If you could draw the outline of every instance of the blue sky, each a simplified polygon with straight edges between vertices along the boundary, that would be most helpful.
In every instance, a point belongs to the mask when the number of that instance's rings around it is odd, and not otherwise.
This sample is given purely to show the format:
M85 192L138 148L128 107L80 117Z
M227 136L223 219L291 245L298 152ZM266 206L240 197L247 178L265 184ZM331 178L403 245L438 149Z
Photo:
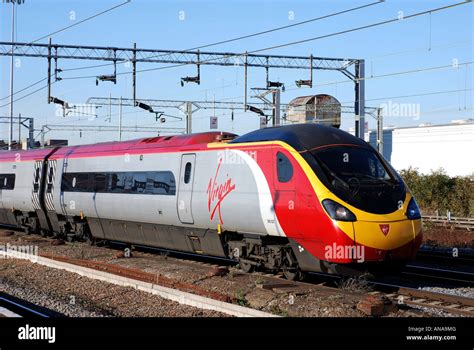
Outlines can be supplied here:
M452 68L383 77L379 75L450 65L456 60L460 63L474 61L473 41L474 5L468 4L439 12L373 28L269 51L268 54L364 58L366 62L366 105L377 107L383 104L402 103L420 107L420 117L406 116L387 117L384 124L398 126L417 125L421 123L449 123L452 119L473 118L473 91L398 98L393 97L444 91L473 89L473 64ZM281 26L366 4L372 1L291 1L287 0L195 1L156 1L134 0L129 4L54 36L53 43L129 47L135 42L139 48L185 49ZM203 66L201 70L201 85L191 84L180 87L180 77L195 75L194 65L157 71L138 75L138 98L193 100L243 100L243 68ZM243 52L340 31L397 17L400 10L405 15L451 4L457 1L390 1L353 12L261 36L205 49L220 52ZM122 2L82 0L59 1L47 0L28 0L17 8L17 41L28 42L73 23L80 20ZM353 84L340 73L316 71L314 88L294 89L294 80L309 78L306 70L270 70L270 80L279 80L293 88L282 94L282 102L287 102L297 96L324 93L334 96L345 105L353 104ZM36 128L46 124L118 125L117 109L113 109L111 122L105 122L108 108L100 108L98 119L56 116L56 106L46 104L47 93L46 89L15 103L15 113L35 117ZM89 96L117 96L131 97L131 75L122 75L116 85L105 83L95 86L95 79L65 80L53 85L52 94L71 103L84 103ZM21 58L15 72L15 91L47 76L46 59ZM254 113L236 114L232 123L228 111L216 111L220 130L244 133L259 127L259 120ZM70 138L72 144L116 139L116 133L51 132L46 138ZM153 114L127 107L124 111L124 125L156 125ZM0 3L0 39L9 42L11 5ZM0 57L0 99L9 95L9 57ZM201 110L194 115L194 131L209 130L209 116L214 115L213 110ZM63 77L112 74L112 67L62 73ZM249 87L259 87L265 85L265 70L250 69ZM96 61L60 60L59 67L64 69L102 63ZM344 114L343 129L353 126L353 115ZM182 127L183 123L169 119L163 126ZM2 124L0 138L7 139L7 126ZM138 134L124 134L124 139L143 136ZM2 107L0 115L8 115L9 107ZM14 97L19 97L41 86L41 84ZM127 67L119 64L118 71L130 71ZM179 115L178 110L166 110L168 114ZM374 120L368 118L370 128L375 126ZM184 11L185 19L180 21L180 11ZM141 64L138 69L151 67ZM0 105L9 101L5 98Z

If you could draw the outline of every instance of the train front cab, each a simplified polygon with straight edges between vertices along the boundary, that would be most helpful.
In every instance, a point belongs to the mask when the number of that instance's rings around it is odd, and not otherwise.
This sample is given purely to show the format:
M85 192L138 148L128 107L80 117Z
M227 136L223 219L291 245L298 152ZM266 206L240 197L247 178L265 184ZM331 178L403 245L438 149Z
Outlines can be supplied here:
M339 235L346 235L349 239L347 245L343 246L342 256L338 255L337 248L333 248L333 256L325 255L326 266L335 273L342 273L349 268L363 272L367 271L382 272L388 269L396 268L410 260L414 259L422 240L421 221L413 197L409 194L398 210L388 214L372 214L356 208L336 198L333 194L327 193L322 201L324 209L328 208L327 214ZM352 238L354 243L352 249L348 249ZM337 204L329 208L328 201Z
M376 271L399 266L408 261L414 259L422 240L420 211L404 182L391 166L371 148L351 145L328 145L302 154L305 160L299 159L315 194L317 204L311 216L319 221L312 226L319 226L318 232L302 227L307 233L304 238L289 241L297 255L301 268L339 274L352 274L369 270Z

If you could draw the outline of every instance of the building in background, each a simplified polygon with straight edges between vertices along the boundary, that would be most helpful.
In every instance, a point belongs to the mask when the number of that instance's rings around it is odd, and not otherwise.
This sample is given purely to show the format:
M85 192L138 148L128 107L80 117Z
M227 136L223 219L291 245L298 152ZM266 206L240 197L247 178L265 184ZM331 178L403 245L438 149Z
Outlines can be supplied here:
M474 174L474 119L454 120L451 124L435 125L423 125L415 127L403 127L384 130L383 137L383 155L397 170L408 169L409 167L416 168L423 173L429 173L442 167L449 176L468 176ZM369 131L366 135L366 140L376 149L376 131Z
M339 128L341 124L341 105L339 101L332 96L324 94L317 94L319 95L302 96L295 98L289 102L286 112L286 121L292 123L319 123L327 125L331 125Z

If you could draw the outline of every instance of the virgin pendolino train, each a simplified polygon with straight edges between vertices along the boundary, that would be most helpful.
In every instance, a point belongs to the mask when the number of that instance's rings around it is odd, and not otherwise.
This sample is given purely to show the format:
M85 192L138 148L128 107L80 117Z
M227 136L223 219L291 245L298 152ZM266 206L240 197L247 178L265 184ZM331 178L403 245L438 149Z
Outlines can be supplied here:
M115 241L236 259L246 272L256 267L283 272L288 279L299 278L304 271L344 273L362 265L379 265L386 262L403 262L414 258L422 238L420 212L414 199L396 171L366 142L334 127L312 124L302 124L261 129L238 137L234 134L215 132L147 138L138 140L0 153L0 223L18 226L28 232L93 242L99 240Z

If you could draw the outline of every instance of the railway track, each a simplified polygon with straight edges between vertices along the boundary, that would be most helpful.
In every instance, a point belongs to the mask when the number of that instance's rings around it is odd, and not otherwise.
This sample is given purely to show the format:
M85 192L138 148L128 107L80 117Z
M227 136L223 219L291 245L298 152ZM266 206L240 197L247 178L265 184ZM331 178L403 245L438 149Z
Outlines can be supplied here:
M451 265L451 268L435 266L423 265L416 263L412 263L407 265L400 275L406 278L427 284L441 282L442 286L457 287L474 287L474 271L469 272L454 269ZM152 256L157 252L162 253L164 252L172 255L180 259L188 259L194 261L199 261L212 264L221 264L229 266L239 264L236 260L220 258L196 254L179 252L156 248L152 248L136 246L142 253ZM337 276L323 273L310 273L316 281L315 283L320 283L319 279L332 281L339 278ZM464 262L470 257L463 255L463 260L451 260L452 263L456 263ZM281 279L284 276L271 274L262 274L268 276L276 276ZM118 243L116 247L121 246Z
M468 248L454 248L444 247L422 246L417 254L416 261L411 263L407 264L403 274L424 279L445 281L459 286L474 287L474 249Z
M135 269L93 260L77 259L61 256L55 256L48 254L41 254L42 257L52 260L80 266L99 271L110 273L115 275L162 286L179 290L185 292L190 292L194 294L225 302L233 302L232 297L227 295L206 290L195 285L175 280L164 276Z
M410 287L408 281L418 281L420 286L426 285L433 286L433 281L439 286L438 282L473 287L473 274L464 272L416 265L409 265L403 275L404 282L397 282L381 280L368 280L367 284L372 287L372 295L383 294L397 303L402 299L406 305L420 306L443 310L454 314L474 317L474 299L425 291ZM176 281L142 271L96 261L76 259L44 255L47 258L78 265L149 283L158 283L162 285L225 302L232 302L232 296L202 290L197 286L184 283L177 283ZM343 278L322 273L311 273L309 278L301 282L287 281L280 276L261 272L253 274L264 277L267 282L261 287L269 289L277 289L289 291L295 291L314 287L335 289ZM156 256L157 253L170 255L184 261L188 260L215 267L237 265L235 260L219 258L204 255L192 254L163 249L135 246L144 256ZM125 245L112 243L112 249L122 249Z
M374 295L384 295L396 304L402 304L410 306L422 307L444 311L456 315L474 317L474 299L465 297L442 293L421 290L416 288L408 287L406 283L391 283L375 280L368 280L366 284L375 290L368 293ZM278 290L289 292L295 292L313 287L334 289L341 285L342 277L323 273L310 273L306 281L289 281L285 279L280 275L276 275L260 272L253 273L263 277L268 281L261 286L265 289ZM474 275L471 273L466 273L459 271L438 269L413 265L402 275L416 280L424 279L425 283L429 281L437 281L441 280L457 286L463 286L474 287ZM216 262L212 257L198 256L204 264L212 265ZM226 261L230 264L235 264L234 260L219 258L219 263Z
M455 295L427 291L396 284L392 284L378 281L366 281L366 286L372 288L366 294L377 296L384 296L392 301L394 304L426 308L444 311L454 315L474 317L474 299ZM299 282L295 282L279 279L273 279L263 285L263 289L280 290L288 292L296 292L314 287L315 283ZM330 284L324 283L317 284L317 288L326 288L331 289L338 288L337 277L331 276L329 277Z
M425 291L396 284L370 280L366 283L372 290L368 294L385 296L397 304L420 307L445 311L451 314L474 317L474 299L453 295ZM148 283L156 283L200 295L220 301L231 302L232 297L222 294L201 290L199 287L176 281L142 271L123 267L103 262L47 255L43 257L53 260L85 267ZM298 293L298 291L315 288L321 290L334 291L338 286L342 278L334 275L318 274L311 274L313 281L289 281L275 275L258 272L253 274L263 277L264 281L261 287L265 289ZM28 307L19 310L28 317ZM42 317L51 317L49 313L39 312ZM210 262L200 262L207 265L216 266ZM342 293L347 293L347 290L341 290Z
M38 264L51 268L63 270L93 279L102 281L113 284L132 288L150 293L179 303L180 304L192 306L201 309L212 310L233 316L242 317L277 317L279 316L262 311L250 308L234 303L233 297L220 293L207 290L195 285L153 273L149 273L139 269L125 267L105 262L83 259L79 259L61 256L57 256L49 254L45 255L40 255L33 260ZM19 257L10 253L5 253L9 256L17 258ZM21 259L30 260L27 256Z
M375 283L376 287L380 289L368 293L372 295L383 295L400 305L407 305L442 310L451 314L474 317L474 299L461 296L447 294L428 291L386 284L379 284ZM393 288L393 292L383 292L383 290L388 288Z
M422 245L419 250L417 254L417 260L445 263L465 264L469 265L474 266L474 249L472 248L439 247L432 246Z
M0 313L7 317L14 317L37 318L51 318L64 317L64 315L54 311L34 304L27 301L8 294L0 291L0 309L4 311Z
M367 295L384 296L389 299L395 304L419 307L440 310L456 315L474 317L474 299L461 296L422 290L401 285L376 281L366 281L366 287L370 287L373 291L368 291ZM314 283L298 282L292 282L285 280L279 280L268 283L262 287L266 289L281 290L294 292L312 287ZM328 280L330 283L318 284L318 288L336 288L340 285L336 277L331 276Z
M424 265L414 264L407 264L401 272L402 276L410 276L414 278L419 278L428 281L442 281L454 286L463 287L474 287L474 272L463 271L446 268L436 267Z

